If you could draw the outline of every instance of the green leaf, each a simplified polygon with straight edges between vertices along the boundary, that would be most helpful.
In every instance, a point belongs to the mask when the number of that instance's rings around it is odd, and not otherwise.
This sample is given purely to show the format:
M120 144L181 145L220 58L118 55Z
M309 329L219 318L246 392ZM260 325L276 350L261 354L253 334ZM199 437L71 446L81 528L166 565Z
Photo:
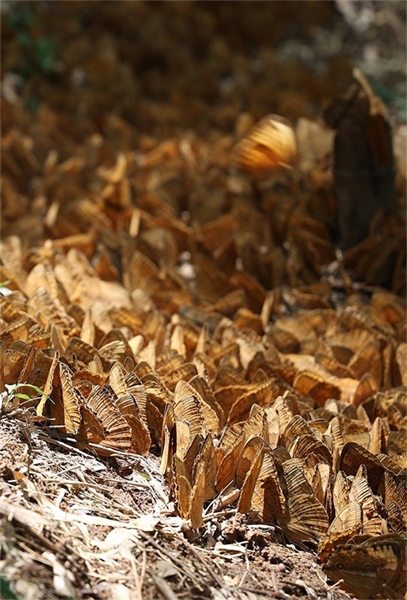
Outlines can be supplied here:
M8 582L0 576L0 599L3 600L18 600L18 598L10 588Z
M37 386L33 384L21 384L22 386L27 387L28 387L34 390L38 393L43 394L43 390Z
M55 46L53 41L49 38L42 38L37 41L36 45L35 56L37 62L40 69L46 73L53 72L55 57Z
M32 7L27 5L25 6L17 6L10 15L7 22L8 26L16 31L20 31L23 29L29 29L33 25L35 20L35 16Z
M28 111L35 114L37 112L40 101L38 96L34 93L30 93L27 99L26 103L26 107Z
M19 398L25 400L31 400L32 398L26 394L21 393L17 393L12 397L17 398Z
M43 390L37 386L33 384L25 383L18 383L11 387L11 388L8 393L9 398L15 398L15 397L26 400L31 400L32 398L26 394L18 392L17 390L22 387L27 388L33 389L37 394L42 395L43 395Z
M17 34L17 38L18 42L22 47L26 48L30 48L32 45L32 39L29 33L25 31L19 31Z

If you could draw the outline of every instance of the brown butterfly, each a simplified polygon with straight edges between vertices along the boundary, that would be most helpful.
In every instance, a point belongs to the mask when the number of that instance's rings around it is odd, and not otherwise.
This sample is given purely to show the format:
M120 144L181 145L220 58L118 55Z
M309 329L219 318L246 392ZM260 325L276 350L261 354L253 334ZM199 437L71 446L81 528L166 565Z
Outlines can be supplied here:
M241 426L236 424L225 431L225 433L222 438L220 446L216 450L217 473L216 482L216 488L218 492L225 488L228 484L234 480L236 469L238 459L242 451L245 441L245 434Z
M300 544L305 541L315 542L327 532L329 523L326 510L316 497L314 491L308 482L298 459L291 459L283 462L284 478L286 486L286 494L287 498L286 509L278 521L278 523L288 538L294 543Z
M294 160L297 152L295 135L292 127L288 120L278 115L271 114L266 116L253 126L234 148L232 153L231 162L235 165L248 172L256 174L264 174L278 167L288 167Z
M84 400L80 392L74 387L72 379L72 373L68 366L55 358L49 373L49 377L44 388L44 394L48 393L51 400L48 409L54 426L59 427L68 434L77 434L81 424L81 417L80 408ZM37 410L37 415L42 415L42 410L45 404L41 401Z
M83 402L81 409L82 420L80 429L78 433L78 440L86 442L85 447L89 444L94 447L97 453L101 455L108 455L116 450L121 451L129 451L132 444L132 430L131 426L120 411L116 403L117 397L113 390L109 385L103 386L95 386L89 396Z
M337 386L326 380L318 374L308 370L298 372L294 380L293 386L299 393L306 396L310 396L315 400L318 405L323 405L326 400L330 398L336 399L340 398L340 390Z
M407 590L406 563L406 540L398 534L387 534L368 539L359 543L352 543L336 546L323 568L330 578L337 582L341 581L340 585L346 591L359 598L370 599L375 597L386 598L402 598ZM363 535L353 538L355 542L359 539L363 539Z
M174 453L172 460L172 490L176 500L181 517L191 520L192 528L198 528L202 523L202 511L204 502L213 498L215 494L215 456L212 436L208 434L205 438L200 434L196 434L191 440L189 445L182 457Z
M388 469L383 465L377 457L362 446L354 442L347 442L343 448L339 460L338 469L343 471L348 475L356 475L358 469L361 464L365 465L367 469L367 475L369 484L373 492L375 493L385 473Z
M388 515L388 522L394 532L401 533L407 533L407 480L405 476L399 478L389 472L386 472L384 478L384 500Z
M138 405L138 401L140 398L139 385L131 378L120 363L114 363L109 374L109 383L116 395L116 405L122 415L126 420L130 426L132 431L132 445L131 450L140 454L145 454L148 450L151 444L151 440L147 425L147 421L143 420L141 412ZM142 395L141 400L145 399Z
M261 437L255 437L247 443L244 451L238 465L238 472L244 469L244 463L251 459L251 463L248 469L242 487L238 507L239 512L255 511L265 523L279 523L285 509L286 503L280 483L275 461L271 451ZM247 458L244 456L247 451Z

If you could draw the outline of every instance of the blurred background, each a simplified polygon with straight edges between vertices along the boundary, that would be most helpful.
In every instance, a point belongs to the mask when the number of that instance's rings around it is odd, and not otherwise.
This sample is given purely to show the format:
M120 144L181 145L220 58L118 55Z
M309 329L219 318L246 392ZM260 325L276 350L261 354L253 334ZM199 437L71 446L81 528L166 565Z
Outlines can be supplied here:
M343 249L359 244L344 254L344 264L355 279L404 293L405 236L406 110L406 3L402 1L216 1L17 1L2 2L1 69L2 91L2 202L1 225L4 237L16 235L28 249L47 239L88 232L95 223L109 232L103 242L117 263L124 231L127 235L133 208L145 211L148 232L158 225L147 220L153 213L178 218L194 227L213 222L214 246L204 245L193 259L204 283L221 265L220 279L230 276L237 266L256 278L266 290L283 285L310 284L321 277L321 269L335 260L335 244L342 243ZM324 131L321 114L343 88L349 85L354 67L359 67L388 109L396 158L395 170L391 153L384 175L367 177L364 170L349 171L362 157L354 158L355 136L346 134L344 198L338 192L338 180L332 181L332 131ZM266 179L260 186L249 177L235 176L231 164L232 149L251 124L272 112L287 118L295 128L301 160L295 169ZM375 198L388 181L392 189L368 211L363 227L352 217L354 205L369 206L370 187ZM137 241L157 265L171 254L141 235ZM113 186L106 185L106 168L114 169L120 151L121 164ZM225 243L223 215L230 227L230 247ZM353 228L357 233L345 243L344 233ZM167 231L160 233L178 247ZM179 254L172 252L174 264ZM182 248L190 250L182 239Z
M238 115L247 110L255 120L272 111L294 120L301 116L315 118L341 85L349 80L353 66L360 67L389 108L393 119L402 123L406 117L406 3L401 0L372 1L354 0L241 2L183 1L150 2L138 1L28 1L2 1L2 57L3 133L12 124L6 104L19 104L34 114L43 105L69 115L71 134L80 138L97 130L111 138L112 116L128 122L134 135L145 132L164 137L189 128L206 135L212 130L233 131Z

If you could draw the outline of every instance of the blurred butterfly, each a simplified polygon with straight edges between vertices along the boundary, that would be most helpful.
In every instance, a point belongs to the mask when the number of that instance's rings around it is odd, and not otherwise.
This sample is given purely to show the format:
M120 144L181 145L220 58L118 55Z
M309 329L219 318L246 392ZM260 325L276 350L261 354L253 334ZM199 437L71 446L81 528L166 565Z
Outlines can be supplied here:
M232 152L231 163L245 171L255 174L264 174L278 167L289 167L294 160L297 152L296 141L294 131L288 120L278 115L271 114L266 116L253 126L243 138L237 143Z

